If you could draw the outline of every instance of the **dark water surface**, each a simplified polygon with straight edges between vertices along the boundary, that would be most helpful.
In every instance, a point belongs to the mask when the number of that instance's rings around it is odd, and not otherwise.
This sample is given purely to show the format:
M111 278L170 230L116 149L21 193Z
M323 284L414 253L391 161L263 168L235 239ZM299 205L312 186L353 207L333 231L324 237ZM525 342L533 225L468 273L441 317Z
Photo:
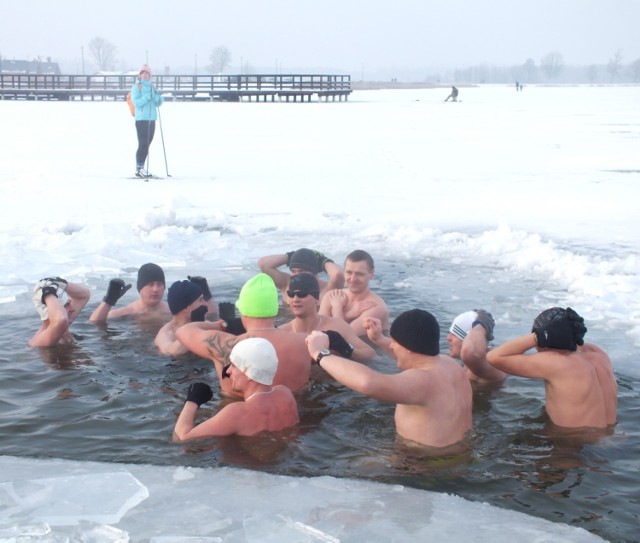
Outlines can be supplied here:
M461 456L430 458L404 449L395 439L392 407L345 390L316 367L308 390L299 397L300 427L282 434L244 438L225 438L178 445L171 443L171 434L189 383L202 380L217 384L212 363L190 355L175 361L157 354L152 342L156 331L142 328L133 320L122 320L98 328L85 321L103 293L100 289L73 327L77 344L53 349L30 349L25 345L39 324L35 311L23 311L30 297L0 306L0 381L0 454L25 457L207 467L236 466L285 475L360 478L449 493L583 528L614 542L638 540L640 497L638 462L640 450L639 380L617 369L619 388L619 422L611 432L589 435L558 434L543 415L544 393L542 382L509 377L502 387L475 390L473 448ZM535 281L513 276L503 276L498 284L482 280L494 270L466 268L464 277L453 283L450 274L455 264L439 262L397 264L381 262L375 287L388 302L394 315L413 307L424 307L437 315L442 327L442 351L447 352L445 330L455 314L480 305L488 307L498 319L497 342L525 333L534 315L551 304L553 293L541 291ZM630 367L635 358L635 346L622 334L614 339L594 328L587 337L610 352L615 367ZM245 269L236 280L213 281L216 301L234 300L240 285L255 272ZM394 362L382 355L370 365L387 372L394 371ZM213 414L220 406L219 394L201 410L201 416Z

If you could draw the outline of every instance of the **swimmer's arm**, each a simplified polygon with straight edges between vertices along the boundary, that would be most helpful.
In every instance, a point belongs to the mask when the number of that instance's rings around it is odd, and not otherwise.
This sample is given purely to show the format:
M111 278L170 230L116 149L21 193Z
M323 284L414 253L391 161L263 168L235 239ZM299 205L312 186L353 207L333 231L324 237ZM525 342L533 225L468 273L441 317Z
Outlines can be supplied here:
M343 271L335 262L331 261L327 261L324 265L324 269L328 276L328 280L326 290L341 289L344 287L345 280Z
M174 334L169 331L170 325L171 323L168 324L162 327L155 338L154 343L158 348L161 354L164 354L172 356L178 356L186 354L188 350L181 342L176 339Z
M460 354L460 357L466 367L478 378L493 381L502 380L507 376L504 372L488 364L487 359L487 346L486 331L483 326L475 326L468 333L463 342Z
M288 258L287 254L278 254L274 255L270 255L262 257L258 260L258 265L261 271L262 272L270 276L273 280L277 288L280 290L286 289L290 278L290 274L283 272L278 269L279 267L287 264Z
M364 310L356 319L352 320L349 324L358 336L364 336L368 334L365 326L365 320L368 318L374 318L379 320L382 322L387 320L388 316L388 310L385 304L376 304L374 306Z
M237 337L221 331L222 321L213 322L205 321L203 322L194 322L183 325L176 330L176 338L186 349L199 356L224 363L228 354L220 349L219 345L225 345L229 339L237 340Z
M88 302L90 298L90 292L88 288L80 284L68 282L66 292L70 299L70 303L73 309L72 315L69 319L69 324L73 323L76 319L80 312Z
M227 405L218 413L213 417L196 426L194 421L199 406L195 402L187 401L184 405L175 426L173 434L173 442L179 442L188 441L194 439L230 435L238 432L238 421L242 420L244 404L240 402Z
M320 363L321 367L335 379L344 385L353 390L384 402L407 404L424 404L425 400L429 393L427 383L421 370L407 370L397 374L385 374L375 371L360 363L351 361L335 355L324 356Z
M380 319L371 317L365 317L363 320L363 326L370 341L371 341L381 348L388 354L395 358L395 356L391 348L391 339L388 337L383 335L382 327L382 323Z
M487 356L487 360L493 367L512 375L530 378L534 378L547 379L552 371L549 364L550 359L554 361L556 353L548 352L542 352L528 355L524 353L537 346L535 333L531 333L509 341L488 352Z
M34 337L30 340L29 345L32 347L50 347L57 344L69 328L69 323L68 314L58 297L54 294L50 294L45 297L44 302L47 307L49 324L47 328L39 330Z

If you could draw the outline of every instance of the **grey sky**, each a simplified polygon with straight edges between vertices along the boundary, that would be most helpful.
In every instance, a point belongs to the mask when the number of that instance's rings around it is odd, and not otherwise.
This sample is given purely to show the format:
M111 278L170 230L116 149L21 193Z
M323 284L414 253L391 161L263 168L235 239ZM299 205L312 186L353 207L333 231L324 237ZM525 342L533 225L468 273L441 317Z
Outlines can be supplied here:
M97 2L89 0L33 0L15 1L3 0L0 4L0 53L4 58L29 59L41 56L60 62L67 72L80 72L82 46L88 70L90 62L87 45L92 38L101 36L117 46L118 67L135 69L147 59L158 72L168 65L173 73L193 72L197 60L201 71L208 62L209 52L218 45L226 45L232 53L232 64L228 72L238 72L241 60L263 71L275 71L277 61L280 72L302 68L343 70L355 75L393 70L425 70L429 68L463 68L474 64L521 65L528 57L538 61L550 51L559 51L568 65L606 64L619 48L623 53L623 64L640 58L640 42L637 25L640 20L640 0L459 0L451 2L426 0L182 0L112 0Z

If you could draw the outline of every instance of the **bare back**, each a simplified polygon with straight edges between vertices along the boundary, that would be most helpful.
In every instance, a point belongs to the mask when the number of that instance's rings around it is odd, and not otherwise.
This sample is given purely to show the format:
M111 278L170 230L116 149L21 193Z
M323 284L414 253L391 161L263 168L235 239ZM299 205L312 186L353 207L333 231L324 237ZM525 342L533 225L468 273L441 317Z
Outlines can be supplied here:
M238 404L242 406L241 415L237 421L237 434L248 436L264 431L276 432L295 425L299 422L299 418L296 401L291 391L283 385L279 385L266 392L258 392L248 398L243 402Z
M472 426L472 389L465 372L453 359L445 355L438 355L436 364L426 364L404 371L400 374L405 380L412 381L411 390L418 391L418 397L413 396L411 403L404 403L401 399L396 407L395 421L398 434L406 439L434 447L445 447L462 441Z
M268 330L258 330L250 331L238 337L238 341L252 337L261 337L271 342L276 351L278 359L278 368L273 381L274 385L283 384L293 392L301 391L308 383L311 365L311 361L305 341L306 335L274 329Z
M546 410L554 424L564 427L583 427L602 428L609 425L615 424L617 416L617 385L609 357L599 348L591 344L586 344L575 351L568 354L553 352L541 352L537 356L547 356L547 363L555 366L545 378Z

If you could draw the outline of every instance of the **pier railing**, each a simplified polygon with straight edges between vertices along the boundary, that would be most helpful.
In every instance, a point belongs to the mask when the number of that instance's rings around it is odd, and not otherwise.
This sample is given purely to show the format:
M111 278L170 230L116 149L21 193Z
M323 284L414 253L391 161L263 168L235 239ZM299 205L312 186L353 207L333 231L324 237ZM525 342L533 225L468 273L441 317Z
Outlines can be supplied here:
M277 100L310 101L314 95L317 99L346 100L352 91L350 75L314 74L241 74L239 75L158 75L153 77L153 83L157 91L169 99L178 100L215 100L238 101L245 99L252 100ZM105 100L110 99L124 99L136 80L136 75L55 75L33 74L0 74L0 99L11 99L72 100L77 99Z

